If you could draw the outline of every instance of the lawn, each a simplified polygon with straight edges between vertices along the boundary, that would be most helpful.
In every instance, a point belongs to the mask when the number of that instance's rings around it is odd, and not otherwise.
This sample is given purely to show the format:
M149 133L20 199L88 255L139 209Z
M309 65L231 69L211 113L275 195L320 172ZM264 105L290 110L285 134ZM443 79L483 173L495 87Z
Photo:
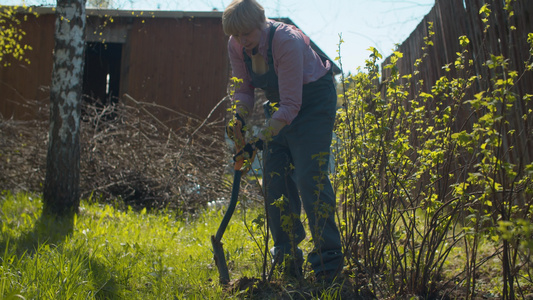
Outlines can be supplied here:
M218 272L213 260L210 238L216 231L223 215L223 208L207 208L193 215L181 215L168 211L149 213L128 208L123 210L88 200L82 201L79 214L71 221L56 221L41 217L42 201L39 195L4 193L0 199L0 218L1 226L0 249L1 256L0 293L3 299L225 299L251 297L258 299L265 298L307 299L319 296L324 299L335 298L340 295L342 283L328 288L315 285L310 279L297 282L286 282L274 275L270 284L260 280L262 271L261 235L254 240L252 236L258 235L253 220L262 213L260 208L244 208L240 203L223 238L224 248L227 254L232 282L227 287L218 283Z

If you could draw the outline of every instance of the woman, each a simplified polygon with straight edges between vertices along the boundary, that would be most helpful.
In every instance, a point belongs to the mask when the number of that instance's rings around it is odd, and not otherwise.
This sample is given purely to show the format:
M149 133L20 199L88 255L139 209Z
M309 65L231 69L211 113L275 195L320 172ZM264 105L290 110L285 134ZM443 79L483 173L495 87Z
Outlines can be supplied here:
M328 161L337 101L331 70L331 62L321 58L310 46L310 40L296 27L266 19L263 7L254 0L234 0L224 11L222 21L224 32L229 35L228 50L233 76L244 80L235 91L236 113L234 119L227 125L227 132L239 148L247 118L254 105L254 88L263 88L270 103L269 118L266 128L251 142L243 148L250 158L257 149L263 150L264 164L263 183L270 226L275 246L271 251L276 259L284 260L285 274L300 277L302 271L303 255L298 245L306 236L300 217L302 203L307 215L315 249L307 256L317 280L332 282L342 269L343 260L340 235L334 219L335 197L328 175Z

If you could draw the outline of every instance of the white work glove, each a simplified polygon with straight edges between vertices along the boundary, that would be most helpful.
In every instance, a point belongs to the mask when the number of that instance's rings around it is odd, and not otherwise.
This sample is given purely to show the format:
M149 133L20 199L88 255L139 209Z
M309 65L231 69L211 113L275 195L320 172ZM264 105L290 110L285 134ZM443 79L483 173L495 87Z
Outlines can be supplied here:
M235 144L237 149L242 149L245 144L246 123L245 119L248 114L247 109L243 106L238 106L235 113L233 117L226 126L226 132L228 136Z
M266 128L259 133L257 137L261 140L267 142L269 141L280 132L282 128L286 126L285 122L278 119L271 118L268 122Z

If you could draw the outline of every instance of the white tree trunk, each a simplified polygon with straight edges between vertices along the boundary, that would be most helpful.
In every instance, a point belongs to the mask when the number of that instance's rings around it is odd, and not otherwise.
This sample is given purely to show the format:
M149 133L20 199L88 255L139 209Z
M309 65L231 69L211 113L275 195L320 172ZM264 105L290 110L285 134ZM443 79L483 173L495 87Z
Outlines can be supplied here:
M86 17L84 0L57 0L54 60L50 93L50 126L46 173L43 195L44 205L44 211L58 216L78 212L80 193L79 189L80 167L80 118L83 82L85 35Z

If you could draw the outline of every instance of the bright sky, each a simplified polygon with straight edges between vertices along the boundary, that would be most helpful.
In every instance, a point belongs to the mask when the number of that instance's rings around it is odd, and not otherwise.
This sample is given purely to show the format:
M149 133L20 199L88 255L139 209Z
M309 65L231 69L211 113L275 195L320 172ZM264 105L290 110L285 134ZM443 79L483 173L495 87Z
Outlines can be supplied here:
M331 59L338 56L339 43L341 34L344 42L341 46L340 51L344 72L355 72L359 66L363 66L370 52L366 50L372 46L379 50L384 58L391 54L396 44L401 44L417 26L425 15L431 10L435 0L335 0L257 0L264 6L267 17L288 17L322 49ZM232 0L110 0L112 8L126 9L153 10L210 11L215 8L222 11ZM55 1L49 0L0 0L0 4L20 4L24 2L28 5L55 5ZM107 0L88 0L88 2L103 1Z

